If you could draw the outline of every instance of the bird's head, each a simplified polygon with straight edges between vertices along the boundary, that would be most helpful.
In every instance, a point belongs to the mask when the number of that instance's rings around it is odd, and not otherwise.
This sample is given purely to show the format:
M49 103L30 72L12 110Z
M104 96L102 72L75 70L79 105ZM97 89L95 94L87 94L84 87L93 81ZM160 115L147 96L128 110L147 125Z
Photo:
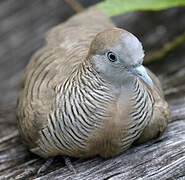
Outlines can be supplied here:
M136 77L140 78L151 87L153 84L151 79L148 75L142 63L143 63L144 53L142 45L138 39L134 35L130 33L125 30L117 28L109 29L102 32L98 33L92 42L90 48L88 55L88 58L92 64L93 68L100 74L110 81L121 83L127 82Z

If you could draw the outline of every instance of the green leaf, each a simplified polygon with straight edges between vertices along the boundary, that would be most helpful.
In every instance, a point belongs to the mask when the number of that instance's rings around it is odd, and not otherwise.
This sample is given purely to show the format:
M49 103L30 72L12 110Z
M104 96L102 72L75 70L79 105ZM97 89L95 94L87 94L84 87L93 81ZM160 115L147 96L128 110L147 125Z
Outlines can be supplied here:
M109 16L113 16L121 14L127 12L139 10L160 10L175 6L181 6L185 5L185 0L106 0L102 2L97 4L97 7L100 9Z

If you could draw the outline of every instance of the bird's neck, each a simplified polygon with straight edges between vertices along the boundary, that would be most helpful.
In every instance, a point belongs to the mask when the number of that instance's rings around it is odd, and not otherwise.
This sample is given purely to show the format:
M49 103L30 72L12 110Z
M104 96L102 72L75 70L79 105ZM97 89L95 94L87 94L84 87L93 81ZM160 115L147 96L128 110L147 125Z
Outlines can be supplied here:
M82 122L83 120L87 121L89 117L93 120L88 122L89 123L94 123L98 118L101 122L101 118L102 120L101 114L106 111L107 105L110 101L111 97L111 94L109 86L98 74L92 67L88 62L82 62L84 63L80 64L78 68L74 70L70 77L61 85L63 86L58 88L60 92L58 93L59 97L57 97L57 102L58 106L65 107L67 113L68 111L73 112L68 115L69 116L76 121ZM98 114L94 113L98 111L102 113ZM82 119L84 120L78 119L82 117L84 118ZM81 116L78 116L80 112ZM95 117L95 115L97 116L99 117ZM98 123L98 121L95 122Z
M143 101L145 101L146 99L147 102L152 104L153 103L153 99L151 94L147 86L140 78L136 77L131 84L130 83L129 89L132 95L132 100L135 101L139 101L138 98L142 100Z
M110 83L105 79L94 69L92 64L88 61L84 61L79 67L77 71L78 71L78 81L82 80L80 79L85 80L81 82L83 86L84 85L87 85L88 82L93 88L101 89L102 86L106 86L106 87L110 85Z

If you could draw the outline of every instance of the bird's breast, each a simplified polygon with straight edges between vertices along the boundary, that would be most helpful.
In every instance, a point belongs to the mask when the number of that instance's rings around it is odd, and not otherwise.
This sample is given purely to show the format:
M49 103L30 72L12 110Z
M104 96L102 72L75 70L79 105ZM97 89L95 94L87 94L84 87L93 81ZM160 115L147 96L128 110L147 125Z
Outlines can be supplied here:
M107 109L106 113L107 117L102 120L102 125L101 127L96 129L90 137L90 149L93 149L94 152L105 158L114 156L120 153L124 150L124 147L122 147L122 141L128 134L128 130L131 124L130 114L131 106L129 99L129 94L127 94L127 97L125 93L121 94L107 105ZM125 145L125 150L127 146L131 144L127 145Z

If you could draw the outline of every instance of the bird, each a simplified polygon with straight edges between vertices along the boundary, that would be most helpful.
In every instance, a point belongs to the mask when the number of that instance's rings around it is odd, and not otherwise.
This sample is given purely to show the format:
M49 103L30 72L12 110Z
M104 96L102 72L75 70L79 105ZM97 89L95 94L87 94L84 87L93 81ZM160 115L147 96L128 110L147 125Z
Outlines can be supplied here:
M134 143L143 143L159 136L163 133L167 126L170 115L170 110L165 98L159 79L147 68L143 66L144 51L141 43L135 35L123 29L115 27L112 21L102 12L95 7L92 7L72 17L65 22L54 27L47 33L45 45L33 55L26 68L23 79L23 83L18 100L16 112L18 128L24 143L30 151L48 160L46 164L50 164L52 157L59 155L65 156L66 164L70 165L68 157L85 158L99 156L106 158L113 157L122 153L126 150ZM46 168L44 166L41 171Z

